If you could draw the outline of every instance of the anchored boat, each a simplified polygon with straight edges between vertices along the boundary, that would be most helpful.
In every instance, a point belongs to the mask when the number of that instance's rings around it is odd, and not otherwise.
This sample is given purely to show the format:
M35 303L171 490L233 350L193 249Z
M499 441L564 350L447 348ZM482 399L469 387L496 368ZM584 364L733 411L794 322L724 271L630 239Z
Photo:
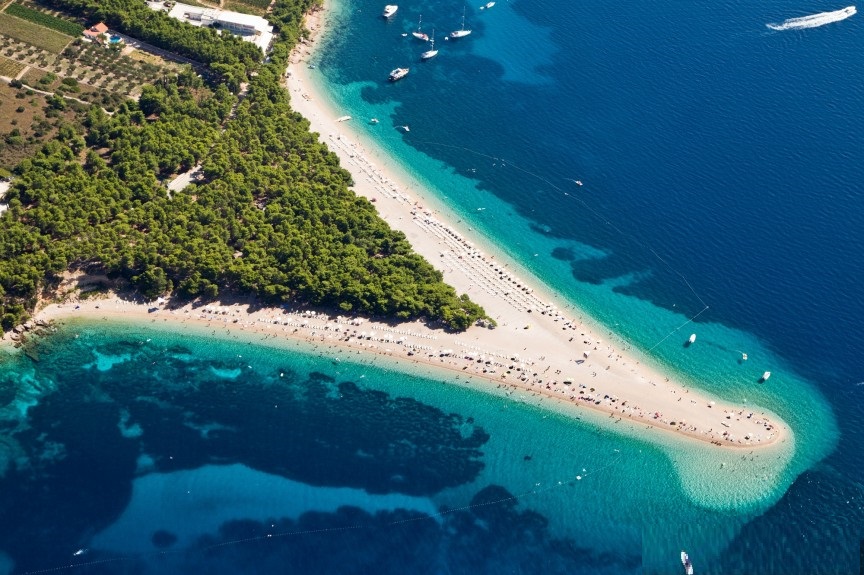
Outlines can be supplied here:
M389 77L389 81L394 82L399 80L407 76L410 70L409 68L396 68L390 72Z
M694 572L692 564L687 553L682 550L681 555L681 561L686 575L693 575Z

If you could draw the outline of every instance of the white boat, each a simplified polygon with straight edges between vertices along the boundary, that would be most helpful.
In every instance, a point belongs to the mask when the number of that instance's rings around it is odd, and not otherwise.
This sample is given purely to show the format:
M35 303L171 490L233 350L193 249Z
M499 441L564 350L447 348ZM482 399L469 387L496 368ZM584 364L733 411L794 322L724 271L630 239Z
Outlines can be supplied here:
M378 124L379 122L380 121L376 118L371 118L369 121L370 124Z
M338 117L336 121L339 122L344 122L352 119L353 118L349 115Z
M681 555L681 561L686 575L693 575L694 571L688 555L685 551L682 550Z
M480 7L479 9L482 10L493 7L495 4L495 2L493 0L492 2L488 2L488 3Z
M389 76L389 80L394 82L399 80L407 76L410 70L409 68L396 68L390 72Z
M459 38L467 36L471 34L473 30L465 30L465 9L463 6L463 10L462 25L460 30L454 31L450 33L449 38Z
M691 334L688 340L688 344L692 344L695 343L696 339L696 334L694 333L692 334Z
M418 27L416 31L412 32L412 35L416 38L423 41L429 41L429 36L421 31L422 21L422 13L418 22Z
M381 15L385 18L390 18L396 13L398 9L398 5L386 5Z
M438 50L435 49L434 44L434 28L433 31L431 41L430 49L426 51L421 54L421 60L425 61L434 57L438 54Z
M771 372L769 371L765 371L762 375L760 379L760 383L763 383L768 380L771 376Z
M839 10L819 13L806 16L787 19L783 22L778 24L770 23L765 25L770 29L777 31L812 28L845 20L858 12L854 5Z

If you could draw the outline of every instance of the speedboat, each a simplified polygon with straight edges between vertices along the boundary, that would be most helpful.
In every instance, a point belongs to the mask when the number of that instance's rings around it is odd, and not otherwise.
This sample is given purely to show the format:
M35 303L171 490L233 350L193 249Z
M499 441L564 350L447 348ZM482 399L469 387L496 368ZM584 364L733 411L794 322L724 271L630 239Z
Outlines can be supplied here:
M695 343L696 339L696 334L694 333L692 334L691 334L688 340L688 344L692 344Z
M382 15L385 18L390 18L396 13L398 9L398 5L386 5L384 8Z
M760 383L763 383L768 380L771 376L771 372L769 371L765 371L762 375L760 379Z
M682 550L681 553L681 561L685 571L685 575L693 575L694 572L692 564L687 553Z
M389 77L389 81L395 82L407 76L410 70L409 68L396 68L390 72Z

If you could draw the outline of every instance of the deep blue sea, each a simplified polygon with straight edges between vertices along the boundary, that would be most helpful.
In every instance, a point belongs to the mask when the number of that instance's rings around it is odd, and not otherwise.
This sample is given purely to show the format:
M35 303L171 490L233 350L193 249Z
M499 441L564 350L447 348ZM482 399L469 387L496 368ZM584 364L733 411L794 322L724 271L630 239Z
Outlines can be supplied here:
M441 0L403 3L389 23L379 16L384 3L342 0L327 16L332 31L313 58L316 79L355 126L446 208L555 290L661 364L716 395L771 408L792 425L796 438L792 460L723 463L712 453L644 442L520 402L452 385L449 381L315 350L279 349L220 333L220 339L147 325L72 322L26 351L3 352L0 371L0 573L681 573L679 551L687 548L699 574L854 574L859 570L859 542L864 535L864 335L857 325L864 312L864 197L864 15L813 29L772 31L765 24L844 7L824 1L594 2L498 0L493 8L466 7L467 39L443 40L461 25L463 3ZM410 36L422 15L423 31L435 33L439 56L420 64L426 45ZM388 72L399 65L412 68L404 81L387 83ZM690 349L681 345L691 331L700 336ZM765 369L774 375L765 385L755 383Z

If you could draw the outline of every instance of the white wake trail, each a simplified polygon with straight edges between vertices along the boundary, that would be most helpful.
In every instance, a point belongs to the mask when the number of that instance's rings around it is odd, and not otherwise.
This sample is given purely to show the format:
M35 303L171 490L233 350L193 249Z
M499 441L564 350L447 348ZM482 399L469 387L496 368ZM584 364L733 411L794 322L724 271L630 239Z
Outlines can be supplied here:
M794 29L814 28L846 19L857 13L856 6L849 6L840 10L825 12L801 17L791 18L779 24L769 23L765 25L770 29L780 31Z

